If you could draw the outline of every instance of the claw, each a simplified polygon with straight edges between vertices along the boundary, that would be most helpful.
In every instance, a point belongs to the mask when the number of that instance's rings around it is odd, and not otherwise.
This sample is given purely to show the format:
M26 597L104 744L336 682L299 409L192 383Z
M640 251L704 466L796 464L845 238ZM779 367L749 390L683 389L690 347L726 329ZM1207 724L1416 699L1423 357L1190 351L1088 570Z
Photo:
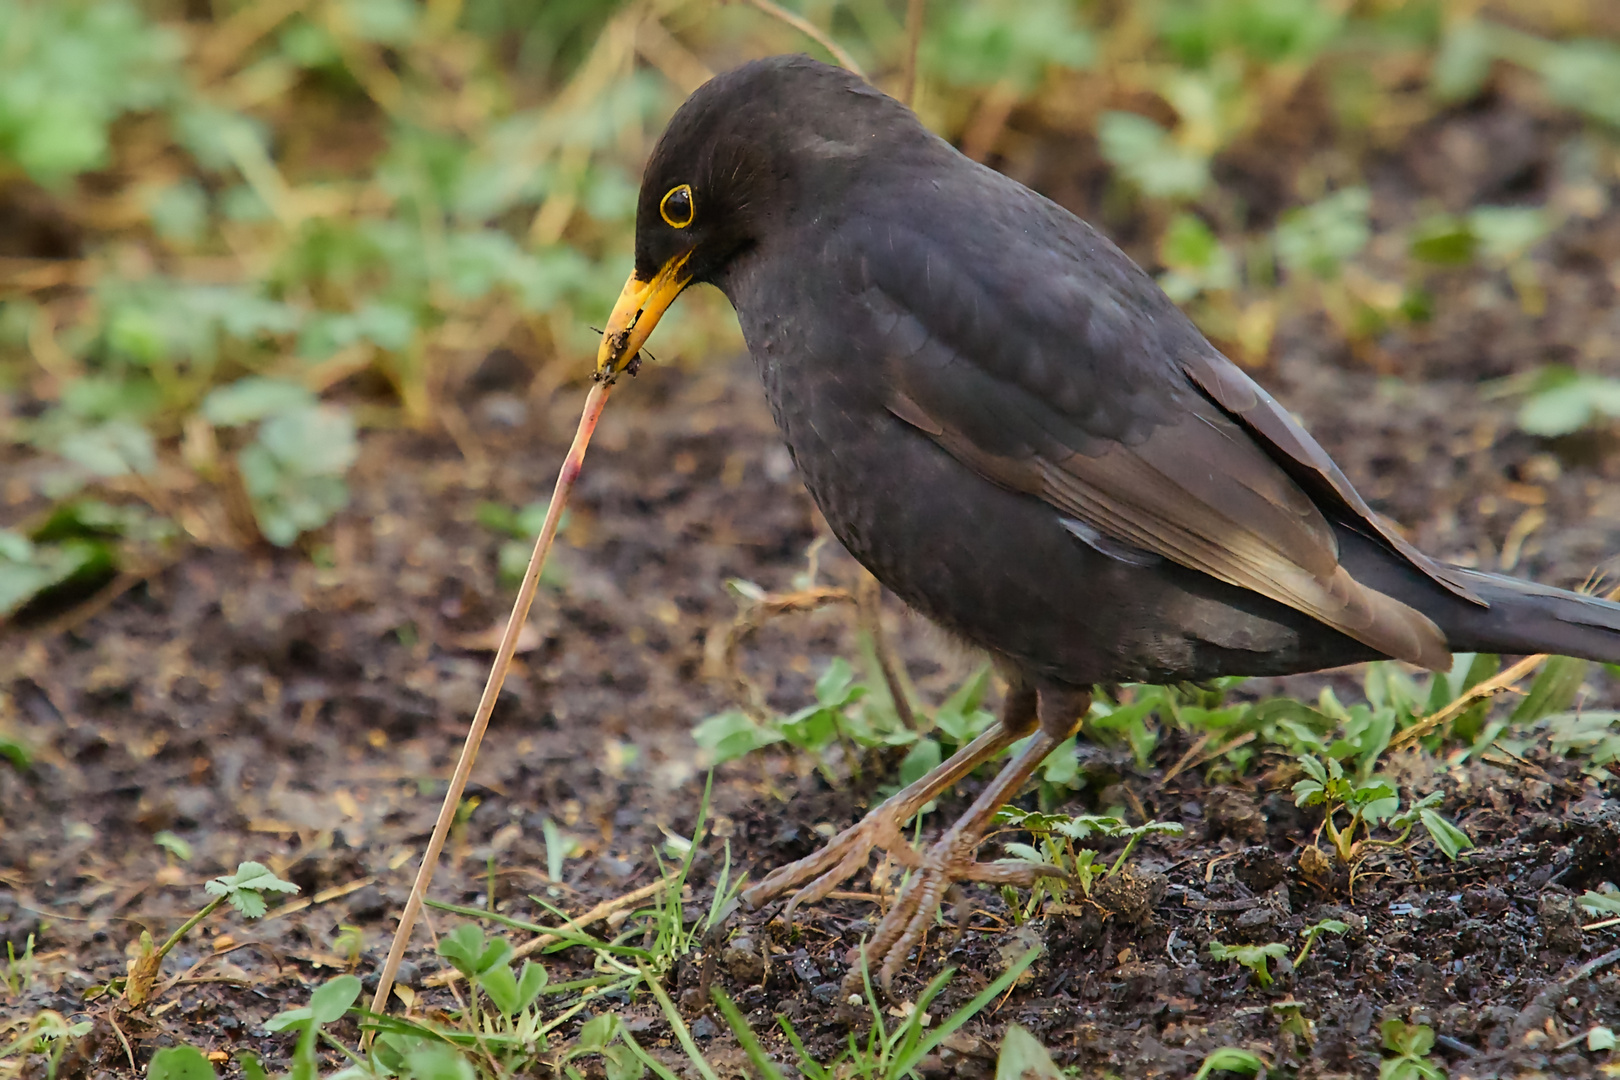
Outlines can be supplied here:
M883 993L893 999L892 980L911 952L923 940L947 890L958 881L1029 885L1039 876L1065 877L1059 868L1030 862L978 863L972 858L996 811L1017 790L1060 740L1044 731L1037 734L1024 749L983 792L968 811L926 852L920 869L907 882L867 943L855 952L845 984L846 993L860 990L862 960L869 970L876 965Z
M756 910L786 891L802 885L789 902L783 916L790 919L799 904L820 900L862 869L874 848L881 848L905 866L920 870L924 860L904 841L903 828L929 802L984 760L991 758L1016 739L999 723L958 751L952 758L869 812L862 821L834 837L822 849L801 860L779 867L742 895L743 902L749 910Z

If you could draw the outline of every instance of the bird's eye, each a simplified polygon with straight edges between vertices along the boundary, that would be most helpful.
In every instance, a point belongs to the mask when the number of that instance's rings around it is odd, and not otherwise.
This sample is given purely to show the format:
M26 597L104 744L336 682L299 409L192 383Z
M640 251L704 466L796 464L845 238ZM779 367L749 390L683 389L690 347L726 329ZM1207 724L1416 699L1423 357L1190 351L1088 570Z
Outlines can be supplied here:
M673 228L681 229L690 225L694 216L694 204L690 185L682 184L667 191L660 204L660 213L664 221Z

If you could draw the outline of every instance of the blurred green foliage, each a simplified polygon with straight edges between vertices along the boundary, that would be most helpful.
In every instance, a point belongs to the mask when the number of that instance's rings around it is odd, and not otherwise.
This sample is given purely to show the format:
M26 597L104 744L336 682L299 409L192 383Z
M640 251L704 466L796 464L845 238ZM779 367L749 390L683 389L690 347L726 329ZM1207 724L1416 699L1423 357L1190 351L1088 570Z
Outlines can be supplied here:
M629 259L639 161L664 119L708 70L765 53L820 48L749 6L716 7L689 0L563 0L538 6L511 0L47 0L0 0L0 210L20 225L0 238L0 421L13 513L0 555L0 618L50 587L165 558L165 543L292 545L342 511L366 426L448 427L446 387L498 346L581 377ZM1065 1L936 0L927 7L917 107L925 120L978 153L993 155L1015 109L1059 115L1112 166L1114 203L1145 221L1168 289L1222 345L1250 363L1265 360L1281 308L1322 308L1353 342L1430 314L1424 276L1478 265L1507 275L1525 304L1536 302L1536 248L1565 221L1553 206L1485 206L1393 224L1380 222L1354 156L1379 145L1392 110L1406 127L1489 90L1494 72L1528 72L1550 103L1586 119L1589 137L1611 147L1620 122L1620 48L1566 21L1541 32L1529 8L1456 10L1443 0L1165 0L1114 7ZM1305 84L1323 87L1349 163L1328 178L1305 170L1279 206L1249 206L1223 184L1220 161L1286 117ZM836 36L886 89L896 89L909 44L896 0L813 0L801 11ZM39 539L52 508L85 501L134 506L176 523L165 536ZM735 326L722 306L695 296L659 332L661 355L702 356L735 348ZM1600 402L1581 412L1560 373L1526 404L1527 429L1549 434L1611 415ZM1359 270L1375 237L1404 230L1407 269Z

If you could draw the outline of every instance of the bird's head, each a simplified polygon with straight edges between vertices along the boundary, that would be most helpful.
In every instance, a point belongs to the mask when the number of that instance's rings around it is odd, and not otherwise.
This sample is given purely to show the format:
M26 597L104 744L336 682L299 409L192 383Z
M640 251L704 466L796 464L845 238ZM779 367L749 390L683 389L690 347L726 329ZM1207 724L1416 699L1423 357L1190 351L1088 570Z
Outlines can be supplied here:
M706 82L676 111L646 166L637 206L634 268L611 313L599 351L596 378L610 380L631 363L670 303L692 282L720 283L736 261L803 213L818 214L837 202L839 194L874 148L899 132L925 133L908 109L874 89L852 73L800 56L780 56L750 63Z

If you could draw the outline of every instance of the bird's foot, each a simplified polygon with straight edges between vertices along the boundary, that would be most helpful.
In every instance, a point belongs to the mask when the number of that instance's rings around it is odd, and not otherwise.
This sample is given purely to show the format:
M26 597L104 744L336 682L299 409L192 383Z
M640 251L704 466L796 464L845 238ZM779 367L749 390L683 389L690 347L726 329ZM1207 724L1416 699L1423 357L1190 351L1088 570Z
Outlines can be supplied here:
M1013 861L987 863L974 861L973 855L983 835L983 824L964 819L952 827L926 853L869 940L862 946L850 951L850 967L844 981L844 993L860 993L864 983L863 970L876 973L884 994L892 998L892 979L911 952L922 941L950 887L961 881L1030 887L1039 877L1066 877L1064 871L1047 864Z
M900 864L912 869L922 867L922 858L904 840L903 829L928 803L980 763L995 756L1016 738L1000 723L970 742L949 759L869 812L862 821L832 838L820 851L777 869L742 894L743 905L754 911L791 888L798 888L782 914L788 922L799 904L821 900L865 866L874 847L885 850Z
M907 800L899 803L898 795L870 811L861 821L833 837L822 849L807 857L777 868L743 894L744 904L751 909L757 909L788 890L797 887L781 916L790 923L796 907L803 903L813 903L823 899L865 866L874 848L886 851L898 862L909 868L922 867L922 858L905 841L902 829L916 811Z

